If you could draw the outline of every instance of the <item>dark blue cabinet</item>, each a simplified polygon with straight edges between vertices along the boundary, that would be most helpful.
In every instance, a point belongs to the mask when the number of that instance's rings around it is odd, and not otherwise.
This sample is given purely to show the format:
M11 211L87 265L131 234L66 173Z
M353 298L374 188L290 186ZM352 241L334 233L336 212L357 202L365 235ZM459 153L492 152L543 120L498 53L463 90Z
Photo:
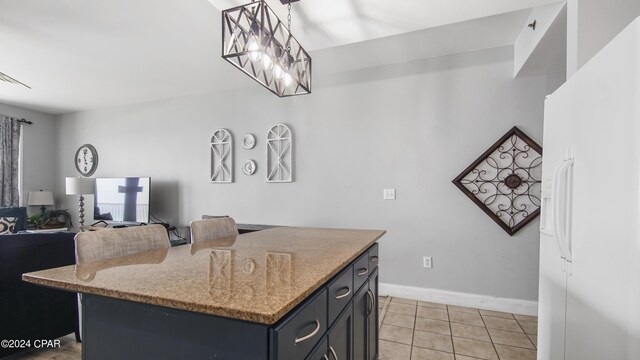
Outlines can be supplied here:
M368 349L368 342L369 324L367 320L369 313L369 304L370 300L368 291L369 289L368 284L364 286L355 294L353 301L353 327L354 349L354 359L368 359L367 355Z
M349 360L353 359L353 315L352 306L350 303L330 329L328 333L328 348L329 359L334 360Z
M372 273L368 283L368 293L370 297L370 306L368 309L367 317L368 331L366 336L368 341L368 354L366 359L374 360L378 358L378 336L379 338L378 329L379 318L378 307L378 286L379 280L377 267Z
M307 360L327 360L330 358L327 356L328 352L328 347L327 340L326 336L325 336L316 347L312 352L306 359Z

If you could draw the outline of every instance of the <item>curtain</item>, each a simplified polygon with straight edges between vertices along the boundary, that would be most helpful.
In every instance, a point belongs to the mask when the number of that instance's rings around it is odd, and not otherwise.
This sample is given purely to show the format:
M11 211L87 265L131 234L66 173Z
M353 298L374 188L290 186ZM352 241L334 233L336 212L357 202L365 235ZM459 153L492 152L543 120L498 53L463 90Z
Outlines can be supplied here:
M0 115L0 207L6 207L19 206L19 152L21 125L18 121L18 119L3 115Z

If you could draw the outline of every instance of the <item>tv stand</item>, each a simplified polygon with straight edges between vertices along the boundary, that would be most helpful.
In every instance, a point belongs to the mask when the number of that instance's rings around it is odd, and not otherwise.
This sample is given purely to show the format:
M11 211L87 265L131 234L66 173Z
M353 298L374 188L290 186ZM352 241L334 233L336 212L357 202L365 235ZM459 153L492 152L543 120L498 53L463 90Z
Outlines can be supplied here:
M140 223L137 225L128 225L124 224L118 225L111 225L106 222L101 220L89 226L84 225L80 227L80 230L96 231L100 230L126 228L132 226L145 226L149 224L145 223ZM176 230L175 226L165 223L156 223L162 225L166 228L168 232ZM104 226L95 226L100 223L104 223Z

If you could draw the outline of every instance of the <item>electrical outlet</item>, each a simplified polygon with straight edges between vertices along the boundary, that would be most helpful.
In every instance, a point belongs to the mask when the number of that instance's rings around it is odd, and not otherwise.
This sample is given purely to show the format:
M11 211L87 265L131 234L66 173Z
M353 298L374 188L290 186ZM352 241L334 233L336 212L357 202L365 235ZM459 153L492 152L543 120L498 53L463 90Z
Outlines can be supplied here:
M395 189L384 189L383 192L383 199L386 200L395 200L396 198L396 196Z
M432 267L432 257L428 256L424 256L423 259L423 267L426 268L431 269Z

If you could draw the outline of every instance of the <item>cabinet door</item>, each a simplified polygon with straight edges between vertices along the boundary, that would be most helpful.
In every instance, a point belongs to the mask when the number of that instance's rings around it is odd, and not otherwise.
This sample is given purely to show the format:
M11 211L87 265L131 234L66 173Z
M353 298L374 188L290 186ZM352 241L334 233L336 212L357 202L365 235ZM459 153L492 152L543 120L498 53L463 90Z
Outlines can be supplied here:
M370 299L368 295L369 287L367 283L366 285L362 287L354 297L353 302L353 319L354 359L367 359L368 341L369 326L368 321L369 306Z
M327 355L328 348L327 341L326 337L325 337L312 352L306 359L307 360L327 360L329 359Z
M329 341L328 356L330 360L349 360L353 359L353 314L352 305L350 304L340 316L329 331L328 337Z
M367 359L371 359L376 360L378 357L378 324L379 320L378 303L378 270L376 268L369 279L369 283L367 295L368 297L368 306L369 306L367 315L368 319L368 342L369 350Z

